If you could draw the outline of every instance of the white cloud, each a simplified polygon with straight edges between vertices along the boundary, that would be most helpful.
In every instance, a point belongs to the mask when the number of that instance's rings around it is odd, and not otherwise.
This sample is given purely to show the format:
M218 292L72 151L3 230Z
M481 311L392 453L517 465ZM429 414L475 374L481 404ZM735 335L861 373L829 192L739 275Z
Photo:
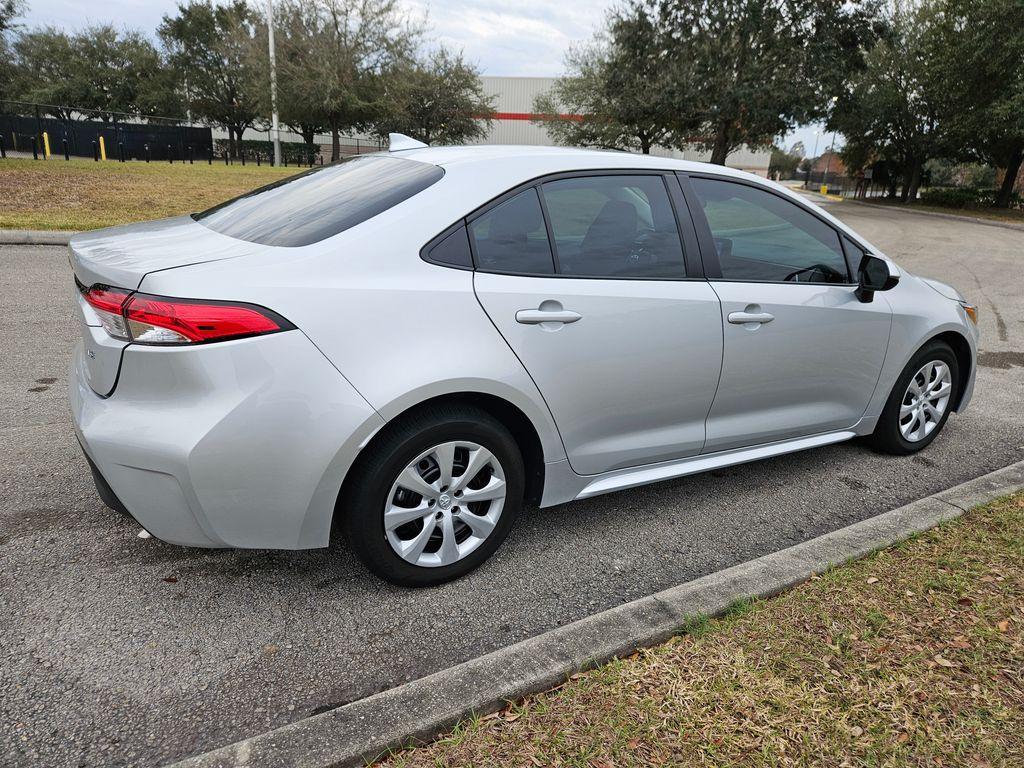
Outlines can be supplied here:
M454 49L462 49L469 60L477 64L486 75L553 75L562 73L564 53L572 42L588 39L604 19L607 6L604 1L570 0L468 0L405 0L405 5L413 15L428 15L432 39ZM99 5L93 0L29 0L29 11L22 20L27 26L52 25L74 30L93 24L106 23L137 29L152 37L164 14L174 14L177 4L176 0L119 0Z

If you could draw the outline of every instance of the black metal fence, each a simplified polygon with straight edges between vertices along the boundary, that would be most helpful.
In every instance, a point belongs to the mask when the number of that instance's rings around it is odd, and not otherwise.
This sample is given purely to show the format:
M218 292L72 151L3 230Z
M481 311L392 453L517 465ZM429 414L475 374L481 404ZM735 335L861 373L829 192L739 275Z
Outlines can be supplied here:
M885 196L889 190L887 184L873 179L871 173L850 176L831 172L813 171L809 173L799 171L795 177L802 180L805 188L820 192L824 185L827 194L838 195L844 197L865 199Z
M195 127L175 118L145 117L120 113L106 113L49 105L12 101L0 101L0 135L4 151L43 154L47 145L52 156L96 157L103 147L108 159L125 160L170 160L209 159L213 150L213 139L210 127Z
M194 126L182 118L151 117L112 112L102 112L71 107L0 100L0 156L9 153L43 157L48 150L51 157L80 157L126 161L181 162L273 163L273 146L269 139L248 139L238 143L233 157L229 157L227 139L214 139L211 128ZM306 166L324 162L330 154L330 146L282 141L282 160L285 165ZM339 148L341 157L379 151L384 148L382 142L342 136ZM258 136L265 135L265 131L252 129L251 134Z

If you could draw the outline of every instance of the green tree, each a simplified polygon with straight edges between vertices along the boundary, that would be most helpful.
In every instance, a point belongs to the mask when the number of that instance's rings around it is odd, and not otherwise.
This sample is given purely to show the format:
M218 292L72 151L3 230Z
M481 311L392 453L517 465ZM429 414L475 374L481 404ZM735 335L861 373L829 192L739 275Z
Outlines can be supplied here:
M181 82L185 102L193 114L225 127L229 134L229 153L236 158L243 135L260 116L258 90L263 84L257 81L257 73L251 66L256 29L257 15L243 0L233 0L229 3L215 6L211 0L191 0L179 5L176 17L164 16L158 32L168 52L170 62L177 72Z
M558 143L569 145L635 150L647 154L656 145L669 143L673 131L693 127L697 122L688 118L693 112L678 107L686 104L684 83L667 79L663 36L648 8L638 2L609 13L604 30L588 43L572 47L565 58L567 74L558 80L551 91L535 99L534 112L543 116L540 121Z
M854 80L849 90L839 98L829 122L829 128L843 133L848 139L843 155L856 168L880 161L884 162L889 178L889 195L894 196L898 180L902 178L902 200L915 200L926 161L947 154L949 146L947 98L936 74L934 50L938 17L934 4L910 5L899 3L892 7L887 17L888 31L868 55L865 68Z
M305 42L311 38L316 29L315 6L310 3L283 2L274 4L275 46L277 65L277 103L280 122L292 131L302 136L308 158L316 153L315 134L327 132L328 128L309 101L314 85L303 69L307 51ZM256 91L260 113L270 115L272 110L270 84L268 34L265 20L260 18L248 61L258 85Z
M154 46L136 31L118 32L112 25L89 27L73 36L51 27L33 30L19 35L13 45L17 71L13 88L22 100L53 105L49 111L59 117L69 118L74 110L94 110L103 115L119 112L147 114L177 110L174 83Z
M15 19L23 12L24 4L19 0L0 0L0 99L13 97L16 68L14 62L14 56L9 35L16 26Z
M340 133L372 127L386 108L384 80L388 72L412 60L422 34L422 24L407 18L396 0L291 0L289 32L278 47L278 72L279 92L288 94L284 101L289 123L325 127L332 135L332 161L340 158Z
M385 74L386 97L382 113L375 123L375 131L383 137L392 132L400 132L425 143L456 144L486 136L489 131L493 114L493 98L485 95L477 68L463 60L462 54L440 48L422 60L400 65Z
M964 161L979 161L1005 170L996 198L997 207L1008 207L1024 157L1024 2L1020 0L941 0L937 3L935 28L931 37L928 59L935 91L942 99L943 114L952 154Z
M673 79L688 84L677 91L676 111L686 114L699 109L701 130L696 143L711 152L711 162L723 165L730 153L741 145L764 146L796 126L824 116L831 98L843 91L851 75L863 66L863 57L875 40L877 4L874 0L853 0L843 3L825 0L659 0L658 11L665 32Z
M802 145L800 145L801 152L796 152L796 146L792 149L788 151L778 146L773 146L772 149L769 167L769 176L773 177L777 176L782 179L789 179L793 178L803 158Z
M24 9L24 3L19 0L0 0L0 35L13 28L14 24L14 19L21 15Z

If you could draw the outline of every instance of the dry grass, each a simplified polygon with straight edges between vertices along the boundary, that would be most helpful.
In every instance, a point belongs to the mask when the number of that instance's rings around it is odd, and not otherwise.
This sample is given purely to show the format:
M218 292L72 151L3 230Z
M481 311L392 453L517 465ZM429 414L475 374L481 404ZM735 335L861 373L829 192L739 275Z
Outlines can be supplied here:
M28 159L9 158L0 162L0 229L84 230L198 211L255 188L295 173L298 169L198 163L191 165L179 163L99 162L77 159L67 162L63 160L35 161Z
M558 689L531 697L496 714L462 723L449 735L428 746L393 754L385 766L704 766L1024 766L1024 493L968 513L964 518L861 561L835 569L775 599L741 606L722 619L698 622L670 642L573 677Z

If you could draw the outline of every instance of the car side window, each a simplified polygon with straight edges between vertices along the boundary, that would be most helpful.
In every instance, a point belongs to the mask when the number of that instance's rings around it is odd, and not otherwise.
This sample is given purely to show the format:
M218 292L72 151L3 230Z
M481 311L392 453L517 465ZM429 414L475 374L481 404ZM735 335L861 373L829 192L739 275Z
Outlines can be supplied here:
M432 246L427 255L429 260L438 263L463 268L473 269L473 263L471 250L467 233L465 226L459 226L449 235Z
M860 265L863 259L868 254L860 247L844 235L842 238L843 246L846 256L848 267L852 276L856 279L859 275Z
M611 175L567 178L543 183L541 188L551 227L558 271L561 275L586 277L679 279L686 276L681 240L664 179L657 175Z
M523 274L550 275L554 273L553 259L544 218L536 188L529 188L485 213L471 222L469 228L477 268L481 270Z
M770 282L851 283L850 276L838 233L822 221L796 204L768 191L744 184L715 179L691 178L691 183L710 227L723 279Z

